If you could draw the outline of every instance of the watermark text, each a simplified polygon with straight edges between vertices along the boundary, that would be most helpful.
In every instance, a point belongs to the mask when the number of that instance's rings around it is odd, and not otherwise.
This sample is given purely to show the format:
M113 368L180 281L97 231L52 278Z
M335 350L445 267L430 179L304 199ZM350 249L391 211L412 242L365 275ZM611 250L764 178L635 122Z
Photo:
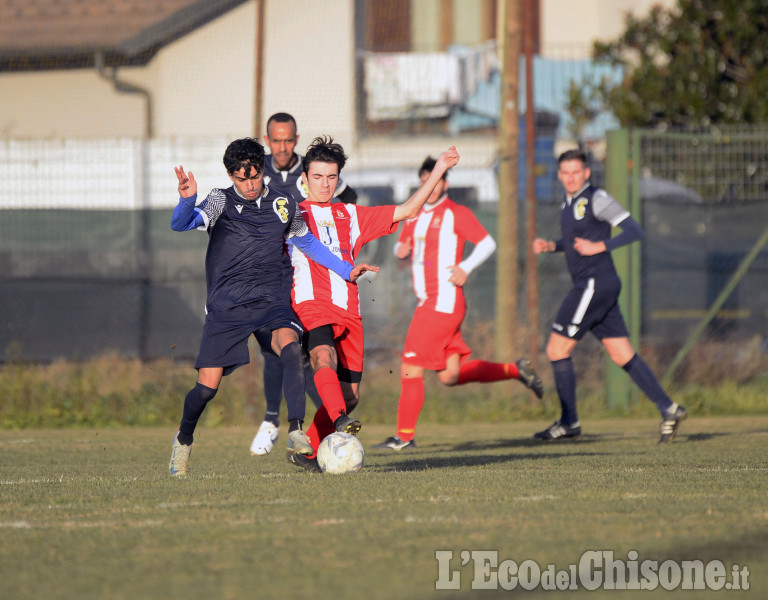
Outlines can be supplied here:
M539 588L545 591L584 590L655 590L659 588L667 590L749 590L749 568L745 565L733 564L729 566L719 560L671 560L641 559L637 551L631 550L623 557L615 557L612 550L589 550L583 553L577 562L560 569L554 563L543 566L531 559L519 561L509 558L500 560L498 550L436 550L435 555L438 565L435 590L461 590L463 577L471 577L471 589L533 590Z

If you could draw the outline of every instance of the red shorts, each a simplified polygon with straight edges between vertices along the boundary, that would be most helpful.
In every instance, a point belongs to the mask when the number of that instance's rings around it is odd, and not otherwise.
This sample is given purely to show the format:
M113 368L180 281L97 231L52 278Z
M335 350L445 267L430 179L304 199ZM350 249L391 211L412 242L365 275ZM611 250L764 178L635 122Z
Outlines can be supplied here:
M417 307L410 325L406 339L402 357L402 362L434 371L442 371L446 366L446 358L451 355L458 354L462 362L470 355L471 351L461 336L460 328L466 311L450 314L435 311L429 308Z
M363 373L364 339L362 317L353 315L337 306L324 302L309 300L293 306L306 331L327 325L332 325L338 361L340 366L352 372Z

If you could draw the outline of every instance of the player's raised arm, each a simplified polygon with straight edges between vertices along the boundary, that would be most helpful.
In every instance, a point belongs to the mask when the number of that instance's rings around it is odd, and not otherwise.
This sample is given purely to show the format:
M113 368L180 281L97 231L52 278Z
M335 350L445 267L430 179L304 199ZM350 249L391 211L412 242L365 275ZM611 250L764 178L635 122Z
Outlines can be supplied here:
M182 165L175 167L175 171L178 181L178 189L180 197L178 205L175 207L171 222L171 228L175 231L185 231L195 229L204 225L205 221L200 212L195 210L195 206L197 197L197 184L192 173L186 174Z
M196 195L197 191L197 184L192 171L186 174L182 165L177 168L175 166L175 171L179 182L178 189L181 198L187 198Z
M396 207L394 213L393 222L398 222L416 216L427 200L437 184L441 179L446 171L456 165L459 160L459 154L453 146L438 157L434 168L427 179L411 197L404 203Z

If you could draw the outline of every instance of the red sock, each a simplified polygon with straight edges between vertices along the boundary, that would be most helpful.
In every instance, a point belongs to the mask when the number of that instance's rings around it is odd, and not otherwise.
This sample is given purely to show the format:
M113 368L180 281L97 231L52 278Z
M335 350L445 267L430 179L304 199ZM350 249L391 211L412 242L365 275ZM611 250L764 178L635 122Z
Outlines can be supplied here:
M333 421L341 414L346 412L346 406L340 384L336 372L330 368L322 368L314 374L314 382L321 399L329 417Z
M320 406L316 412L312 423L306 433L314 450L312 457L316 455L320 442L328 435L334 432L335 428L324 406Z
M415 429L419 415L424 403L424 382L423 377L415 377L413 378L401 378L401 395L399 399L397 435L402 441L411 441L415 436Z
M462 364L457 381L457 385L473 382L490 382L508 379L519 379L519 371L515 363L495 363L478 360L471 360Z

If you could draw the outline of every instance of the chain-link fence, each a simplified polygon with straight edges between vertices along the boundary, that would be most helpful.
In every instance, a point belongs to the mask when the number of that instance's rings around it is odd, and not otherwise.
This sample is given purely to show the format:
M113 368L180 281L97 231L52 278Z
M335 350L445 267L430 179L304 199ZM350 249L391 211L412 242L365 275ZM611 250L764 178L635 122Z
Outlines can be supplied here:
M643 333L651 338L676 345L686 338L707 312L768 226L768 129L729 128L688 134L659 134L643 133L639 149L640 191L642 199L642 220L647 234L643 249ZM756 334L765 336L768 331L768 251L761 250L725 300L706 332L712 337L744 339Z
M173 233L168 222L177 198L172 166L186 160L209 186L229 184L219 158L227 141L209 138L194 140L44 142L11 142L0 144L0 178L3 182L5 208L0 215L1 314L0 348L2 361L15 357L45 361L57 358L85 358L111 351L147 359L168 356L191 360L197 352L205 302L204 257L207 236L200 232ZM642 246L641 329L643 347L666 359L676 353L699 324L768 225L768 131L744 128L685 134L639 132L635 151L641 201L638 217L647 232ZM370 351L399 348L414 306L407 264L400 264L392 253L395 235L371 243L360 258L382 266L381 274L360 284ZM768 329L768 252L760 250L704 332L709 342L765 340ZM539 261L541 333L545 332L570 281L560 256ZM493 322L496 265L493 257L474 274L467 287L470 324ZM419 183L415 171L391 174L404 189L397 190L387 181L366 180L365 173L349 172L349 178L360 191L362 204L398 201ZM559 190L554 167L544 170L537 181L539 234L552 238L559 234ZM496 203L481 200L470 179L451 181L453 198L472 207L496 239ZM524 203L520 200L521 299L524 285ZM602 164L593 163L593 182L602 186ZM551 146L544 154L554 162Z
M633 315L644 348L652 352L664 373L664 381L679 380L717 381L726 378L747 379L760 373L766 361L768 326L766 271L768 267L768 193L766 176L768 165L768 128L733 126L685 132L628 131L627 144L618 144L618 153L611 157L617 165L630 165L626 182L630 206L647 233L639 252L639 268L630 274Z

